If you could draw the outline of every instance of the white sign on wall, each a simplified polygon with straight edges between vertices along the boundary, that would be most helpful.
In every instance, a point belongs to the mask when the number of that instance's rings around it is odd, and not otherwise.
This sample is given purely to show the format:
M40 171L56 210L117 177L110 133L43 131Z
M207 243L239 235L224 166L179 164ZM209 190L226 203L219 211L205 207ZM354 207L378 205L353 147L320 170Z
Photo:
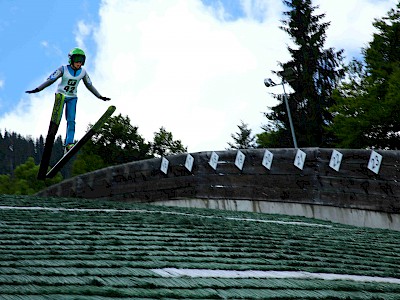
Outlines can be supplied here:
M219 158L218 154L214 152L213 151L210 158L209 165L215 170L216 170Z
M238 149L235 161L235 165L241 170L243 169L243 167L245 159L245 155L239 150Z
M299 149L298 149L295 157L294 164L295 166L301 170L303 170L304 165L306 157L306 153Z
M269 150L265 150L262 162L262 165L269 170L271 169L273 158L273 152L272 154Z
M161 165L160 170L165 174L169 173L168 172L169 161L165 158L163 156L161 163Z
M374 151L372 151L370 157L368 165L368 169L375 173L376 174L380 173L379 172L382 160L382 155Z
M341 165L343 154L336 150L333 150L330 161L329 166L333 169L337 171L339 171Z
M193 167L194 161L193 155L192 157L189 153L186 158L185 165L186 169L190 171L191 172Z

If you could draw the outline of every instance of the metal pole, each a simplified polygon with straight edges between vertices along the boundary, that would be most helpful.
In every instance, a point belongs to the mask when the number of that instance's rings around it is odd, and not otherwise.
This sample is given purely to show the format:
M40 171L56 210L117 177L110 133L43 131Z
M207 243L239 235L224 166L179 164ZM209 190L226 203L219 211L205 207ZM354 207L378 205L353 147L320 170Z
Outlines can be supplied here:
M298 148L295 134L292 120L289 106L287 96L284 85L284 80L282 80L282 86L283 88L285 101L288 115L290 127L291 128L291 132L293 140L294 148Z

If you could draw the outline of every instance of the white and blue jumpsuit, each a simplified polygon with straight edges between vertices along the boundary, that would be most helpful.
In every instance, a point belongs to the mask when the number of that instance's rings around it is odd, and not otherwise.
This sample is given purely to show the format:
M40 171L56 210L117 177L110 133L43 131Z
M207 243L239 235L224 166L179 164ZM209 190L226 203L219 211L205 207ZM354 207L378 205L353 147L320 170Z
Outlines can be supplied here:
M77 97L77 91L78 85L81 79L82 79L86 87L90 91L98 98L102 97L93 85L88 74L85 69L81 67L80 69L74 70L70 65L66 65L60 67L51 74L44 83L37 87L38 91L40 91L54 83L57 79L61 78L61 81L58 86L57 92L65 96L65 100L64 103L66 107L65 114L66 119L67 123L67 127L65 145L74 143L75 128L76 106L78 98Z

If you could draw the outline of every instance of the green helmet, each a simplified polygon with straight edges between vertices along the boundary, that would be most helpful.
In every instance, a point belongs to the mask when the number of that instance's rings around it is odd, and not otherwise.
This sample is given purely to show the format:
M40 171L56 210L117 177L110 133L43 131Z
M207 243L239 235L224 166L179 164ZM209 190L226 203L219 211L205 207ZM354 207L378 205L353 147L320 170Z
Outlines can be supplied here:
M78 48L75 48L71 50L68 55L69 59L68 63L72 65L75 62L82 62L82 65L84 65L86 58L85 53L82 49Z

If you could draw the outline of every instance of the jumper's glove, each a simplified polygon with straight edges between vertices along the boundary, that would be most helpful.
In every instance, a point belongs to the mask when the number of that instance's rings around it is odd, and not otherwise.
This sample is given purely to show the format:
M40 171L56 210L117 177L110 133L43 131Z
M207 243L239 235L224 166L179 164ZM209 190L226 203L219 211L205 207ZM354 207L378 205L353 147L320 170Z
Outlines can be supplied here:
M104 101L108 101L112 99L107 97L102 96L98 98L102 100Z
M30 90L26 91L26 93L31 94L32 93L36 93L40 91L38 88L33 89L35 90Z

